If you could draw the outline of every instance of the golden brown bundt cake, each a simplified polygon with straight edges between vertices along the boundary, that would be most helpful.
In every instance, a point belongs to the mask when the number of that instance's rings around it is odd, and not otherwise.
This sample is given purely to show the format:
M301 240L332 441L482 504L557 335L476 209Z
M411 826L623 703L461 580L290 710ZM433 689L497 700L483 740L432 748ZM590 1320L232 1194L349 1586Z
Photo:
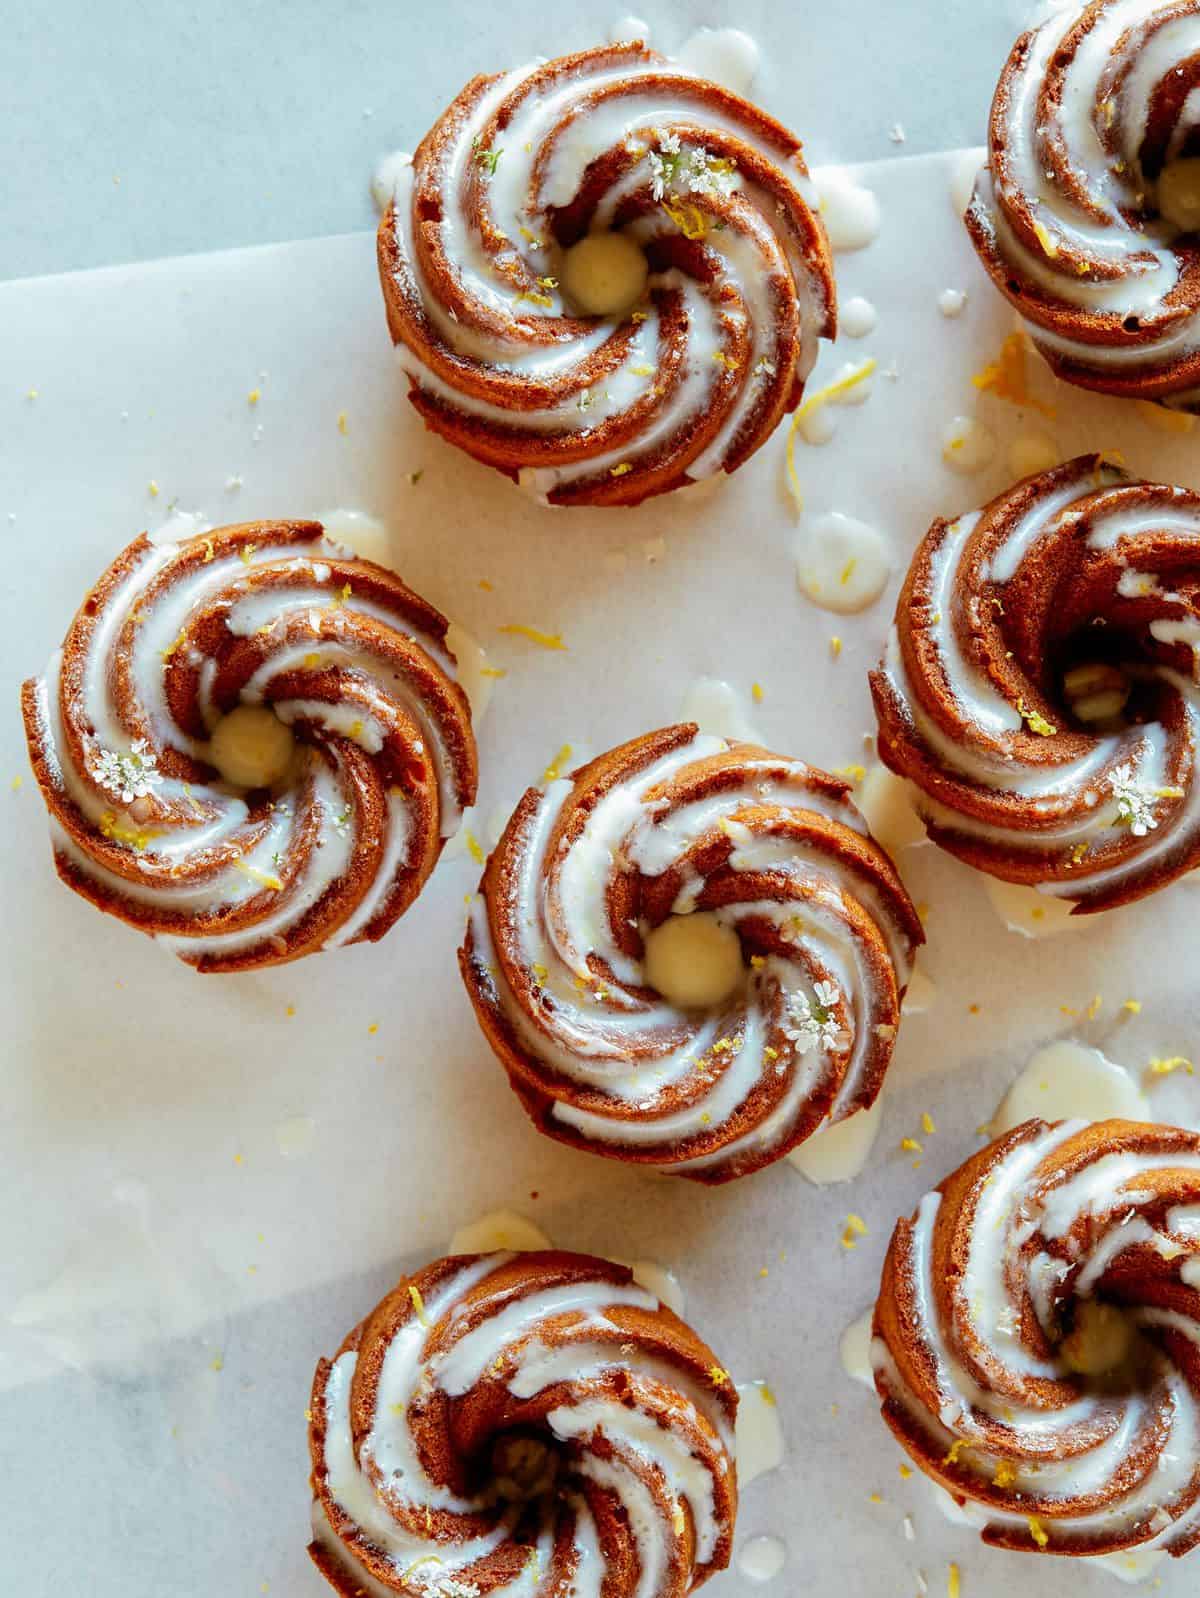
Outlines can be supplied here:
M625 505L741 465L799 402L821 338L835 334L835 297L830 258L798 140L758 108L637 44L620 44L473 79L438 119L401 175L378 232L379 266L389 325L416 406L430 428L554 504Z
M1200 1539L1200 1134L1129 1120L1047 1123L1033 1119L976 1154L923 1199L914 1217L898 1223L886 1261L873 1325L872 1362L885 1420L918 1467L950 1493L989 1544L1036 1553L1096 1555L1122 1550L1184 1554Z
M327 539L316 522L246 523L172 541L141 536L119 555L88 595L45 674L24 684L22 700L31 761L50 814L55 861L61 879L92 903L151 935L201 971L245 969L291 960L332 945L381 938L415 899L476 791L476 756L469 711L446 641L446 620L390 573Z
M729 1561L737 1506L734 1436L737 1398L731 1377L697 1335L618 1265L588 1256L549 1252L457 1256L439 1260L401 1282L316 1372L310 1412L313 1506L312 1560L343 1598L488 1598L556 1598L568 1592L579 1598L683 1598Z
M648 1163L712 1184L747 1174L779 1158L824 1125L871 1106L880 1089L892 1050L914 950L923 940L919 919L894 869L848 798L846 782L749 744L729 743L686 724L645 735L524 796L487 864L459 960L480 1024L535 1125L557 1139L613 1158Z
M935 842L985 872L1074 902L1077 911L1099 911L1141 897L1200 864L1200 787L1195 770L1200 713L1196 650L1200 643L1200 494L1134 480L1099 456L1088 456L1025 480L977 512L934 524L918 549L901 592L887 654L872 678L882 760L918 788L918 807Z
M1038 347L1059 376L1087 388L1200 411L1200 0L1097 0L1065 6L1018 41L1001 75L991 112L987 164L965 217L973 242L992 279L1028 323Z

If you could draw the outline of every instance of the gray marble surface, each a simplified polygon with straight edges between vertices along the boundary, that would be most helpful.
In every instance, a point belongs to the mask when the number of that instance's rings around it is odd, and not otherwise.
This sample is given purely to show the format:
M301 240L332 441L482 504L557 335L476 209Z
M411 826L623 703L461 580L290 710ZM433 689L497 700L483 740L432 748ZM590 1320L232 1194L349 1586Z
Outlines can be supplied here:
M0 147L7 153L0 195L0 279L347 231L372 225L369 174L381 153L413 143L470 74L598 43L627 9L649 21L652 42L669 52L698 26L736 25L752 34L764 49L757 96L805 137L813 161L872 159L982 141L990 95L1007 49L1033 11L1033 0L737 0L649 0L626 8L616 0L561 0L552 7L452 0L192 0L51 0L0 0ZM907 136L903 145L888 138L898 122Z

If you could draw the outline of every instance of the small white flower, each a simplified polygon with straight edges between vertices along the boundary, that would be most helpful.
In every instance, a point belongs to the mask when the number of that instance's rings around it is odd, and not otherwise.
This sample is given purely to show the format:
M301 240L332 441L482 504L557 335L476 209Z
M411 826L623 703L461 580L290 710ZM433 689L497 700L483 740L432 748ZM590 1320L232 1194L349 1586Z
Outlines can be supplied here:
M679 154L681 148L678 134L672 131L664 134L656 130L660 150L664 155Z
M669 184L673 181L676 163L653 151L647 156L651 172L652 194L655 201L661 201L665 196Z
M137 799L149 796L162 784L163 776L157 770L157 757L145 739L138 739L133 742L129 753L122 754L109 750L100 750L96 759L89 767L89 775L123 804L131 804Z
M1155 794L1138 784L1133 768L1128 762L1114 768L1110 778L1111 790L1116 800L1118 824L1127 825L1133 837L1144 837L1158 826L1158 821L1154 813Z
M847 1040L834 1013L841 997L837 985L823 980L815 984L813 1001L801 990L790 991L785 999L781 1030L801 1055L817 1047L830 1050L843 1048Z
M428 1598L479 1598L480 1589L475 1584L462 1581L452 1575L440 1573L436 1568L420 1567L407 1571L404 1578L407 1585L414 1587Z
M727 195L733 191L737 180L736 171L731 161L716 161L705 149L694 149L688 152L684 174L684 180L688 191L697 194L718 194Z

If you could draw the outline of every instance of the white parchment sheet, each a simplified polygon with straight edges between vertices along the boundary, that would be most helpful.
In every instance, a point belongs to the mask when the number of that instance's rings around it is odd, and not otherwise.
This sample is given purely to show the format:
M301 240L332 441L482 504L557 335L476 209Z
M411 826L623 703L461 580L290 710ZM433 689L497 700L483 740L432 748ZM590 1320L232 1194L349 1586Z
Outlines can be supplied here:
M832 768L862 762L871 720L865 673L880 649L908 554L934 515L972 508L1007 483L1009 444L1032 430L1074 450L1119 447L1133 471L1199 486L1198 439L1161 433L1135 408L1059 390L1051 419L978 394L971 381L1011 328L952 214L950 156L858 170L883 204L879 241L838 263L842 296L866 295L879 310L874 333L825 352L815 384L869 354L880 364L865 406L839 410L836 438L796 453L811 513L836 509L878 525L895 551L893 580L875 607L835 618L798 594L793 561L799 522L784 487L782 431L731 483L622 512L548 511L421 431L391 358L368 234L0 286L0 524L6 543L0 754L5 921L3 1111L0 1121L0 1452L7 1533L0 1548L3 1593L317 1598L323 1588L304 1557L308 1513L304 1414L313 1366L403 1269L441 1253L456 1226L502 1204L528 1215L564 1247L660 1260L683 1278L689 1315L741 1381L765 1376L778 1396L787 1459L745 1491L738 1536L781 1535L789 1562L769 1592L875 1598L945 1592L950 1560L961 1566L963 1597L1112 1593L1104 1573L984 1550L971 1532L945 1524L920 1479L904 1480L872 1399L840 1370L838 1335L871 1299L892 1222L979 1143L975 1133L1034 1047L1056 1036L1081 1036L1130 1066L1198 1048L1197 885L1187 883L1055 940L1032 943L1004 929L978 877L927 847L905 851L900 867L927 916L932 1007L903 1023L874 1159L854 1186L816 1189L787 1164L715 1193L560 1149L534 1134L477 1032L453 958L477 865L460 849L388 940L254 976L201 978L58 886L17 717L17 684L42 666L81 597L119 547L175 504L219 522L357 507L390 523L394 561L408 582L471 630L505 671L481 731L480 831L568 744L593 751L674 719L698 676L764 689L752 715L770 745ZM999 440L995 464L968 478L942 465L942 429L955 415L981 416ZM1152 1092L1161 1114L1200 1119L1200 1085L1180 1074ZM513 623L561 634L567 649L551 653L499 629ZM1161 1570L1163 1595L1195 1591L1188 1562ZM970 291L964 314L947 320L937 302L945 288ZM851 1209L868 1227L852 1251L839 1242ZM735 1570L710 1589L729 1598L751 1589ZM922 1135L922 1169L898 1144Z

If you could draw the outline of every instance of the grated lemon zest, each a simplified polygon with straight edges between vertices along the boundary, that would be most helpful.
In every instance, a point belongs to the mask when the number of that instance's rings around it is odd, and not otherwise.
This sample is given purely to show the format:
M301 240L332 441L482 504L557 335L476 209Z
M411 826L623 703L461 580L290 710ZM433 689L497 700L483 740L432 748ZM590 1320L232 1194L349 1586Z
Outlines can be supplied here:
M559 749L551 762L545 769L542 776L542 782L549 783L558 780L562 773L563 769L572 756L573 750L571 744L564 744Z
M1169 1075L1182 1068L1189 1076L1194 1074L1194 1065L1188 1058L1181 1056L1165 1058L1155 1058L1150 1061L1147 1068L1151 1075L1160 1076Z
M525 638L543 648L550 650L565 650L567 646L563 642L561 635L556 633L548 633L524 624L507 624L497 629L502 633Z
M274 891L280 891L283 886L281 878L264 872L241 859L234 862L237 869L247 876L261 885Z
M786 465L790 488L799 511L804 509L804 497L795 463L795 438L802 420L831 401L853 390L874 373L878 364L875 358L867 358L845 376L816 391L797 408L788 430L786 442Z
M430 1323L426 1314L424 1302L421 1293L414 1283L409 1283L408 1288L408 1295L418 1322L424 1328L428 1329Z
M1032 409L1051 419L1055 418L1056 410L1033 397L1028 385L1026 365L1026 344L1022 335L1015 331L1004 340L997 358L973 376L972 382L979 391L992 393L995 397L1018 406Z

